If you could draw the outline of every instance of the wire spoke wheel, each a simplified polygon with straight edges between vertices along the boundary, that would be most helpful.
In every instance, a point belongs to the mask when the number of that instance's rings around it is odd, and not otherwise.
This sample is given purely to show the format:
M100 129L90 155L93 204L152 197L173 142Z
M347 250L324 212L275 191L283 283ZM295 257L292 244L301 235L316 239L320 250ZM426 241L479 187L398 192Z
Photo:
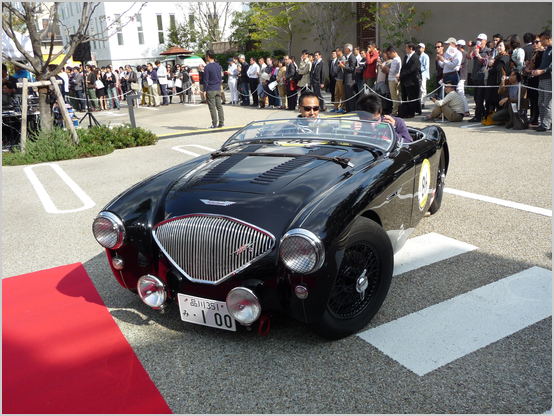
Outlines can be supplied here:
M368 243L362 242L353 245L347 248L339 271L336 277L334 286L330 296L328 307L331 314L338 318L351 318L356 316L365 309L369 303L373 300L379 281L380 275L380 270L378 254L374 248ZM356 288L358 280L364 273L368 281L368 287L363 291L363 296Z
M393 251L390 239L382 227L370 219L361 217L356 220L349 233L341 262L329 293L326 309L320 321L315 323L314 327L319 334L329 339L339 339L355 333L367 325L379 310L389 290L394 264Z

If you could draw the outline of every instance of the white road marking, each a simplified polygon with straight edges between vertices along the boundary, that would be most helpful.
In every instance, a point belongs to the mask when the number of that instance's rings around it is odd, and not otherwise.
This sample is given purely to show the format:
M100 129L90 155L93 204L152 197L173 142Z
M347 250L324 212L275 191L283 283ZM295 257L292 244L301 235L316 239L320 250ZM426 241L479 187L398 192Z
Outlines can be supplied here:
M109 115L111 116L120 117L126 116L124 114L120 114L109 111L107 112L103 113Z
M160 110L157 108L153 108L145 106L144 106L139 107L145 109L149 110L158 111Z
M180 145L182 146L178 146L172 147L172 150L174 150L190 155L194 157L200 156L201 155L187 150L181 149L184 147L194 147L203 149L208 151L209 152L217 150L215 149L214 149L200 145Z
M497 127L497 125L492 125L486 126L481 124L475 123L476 124L471 124L463 126L462 126L459 128L466 129L485 129L490 128Z
M535 207L528 205L504 200L486 196L472 193L464 191L457 190L449 188L444 188L444 192L460 196L482 201L496 204L512 208L530 212L546 216L552 217L552 210L541 208Z
M477 350L504 338L552 315L552 271L537 267L533 267L524 271L419 311L378 327L362 332L358 336L418 375L422 376Z
M63 170L59 165L51 163L45 163L26 167L24 170L35 190L47 213L60 214L82 211L94 207L96 204ZM83 206L79 208L67 210L61 210L57 209L41 182L32 170L39 166L50 166L60 177L83 203Z
M430 233L414 238L408 239L405 245L395 256L394 272L394 276L422 267L477 249L475 246L447 237L434 233Z

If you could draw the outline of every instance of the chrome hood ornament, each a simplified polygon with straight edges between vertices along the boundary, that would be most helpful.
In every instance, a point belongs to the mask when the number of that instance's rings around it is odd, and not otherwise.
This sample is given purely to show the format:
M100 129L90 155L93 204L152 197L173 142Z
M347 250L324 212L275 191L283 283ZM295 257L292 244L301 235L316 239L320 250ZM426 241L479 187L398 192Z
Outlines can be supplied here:
M200 199L200 201L207 205L220 206L229 206L234 204L237 202L225 201L219 201L203 199Z

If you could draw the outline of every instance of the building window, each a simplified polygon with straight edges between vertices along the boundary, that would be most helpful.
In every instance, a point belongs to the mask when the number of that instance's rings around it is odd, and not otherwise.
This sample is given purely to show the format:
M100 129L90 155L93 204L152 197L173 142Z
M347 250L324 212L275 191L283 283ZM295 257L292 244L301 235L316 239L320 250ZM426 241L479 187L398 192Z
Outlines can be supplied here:
M121 15L119 14L115 14L115 20L117 31L118 46L119 45L121 46L124 45L122 29L121 22Z
M67 3L69 4L70 14L72 17L73 15L73 9L72 4L71 2Z
M164 42L163 26L162 19L162 15L158 13L157 18L158 34L159 44L163 44Z
M176 27L176 25L175 14L171 14L169 15L170 19L170 29L175 29Z
M139 44L143 45L144 43L144 38L142 21L142 17L140 14L136 16L137 21L137 26L138 34Z

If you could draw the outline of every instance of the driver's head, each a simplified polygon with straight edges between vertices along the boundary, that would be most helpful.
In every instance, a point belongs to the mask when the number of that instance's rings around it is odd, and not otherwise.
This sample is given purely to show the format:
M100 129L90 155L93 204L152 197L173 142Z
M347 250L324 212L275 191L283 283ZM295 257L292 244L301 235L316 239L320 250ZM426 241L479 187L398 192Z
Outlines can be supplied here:
M299 106L301 117L308 118L317 118L319 113L319 102L318 98L315 93L309 91L305 91L300 97Z
M373 120L380 121L382 112L383 111L381 98L375 94L371 93L362 95L358 100L356 104L356 111L362 111L368 113L367 118L369 120Z

